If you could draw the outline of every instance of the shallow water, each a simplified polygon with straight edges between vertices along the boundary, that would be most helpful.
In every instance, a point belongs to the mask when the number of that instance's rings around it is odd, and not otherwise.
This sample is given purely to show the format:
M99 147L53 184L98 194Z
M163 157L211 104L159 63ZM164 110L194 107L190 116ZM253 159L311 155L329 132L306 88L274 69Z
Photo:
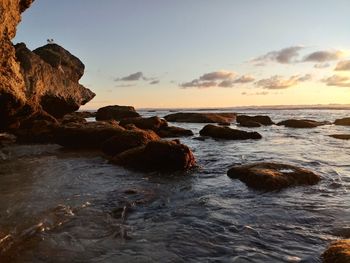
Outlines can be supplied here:
M192 137L180 139L194 151L199 168L191 172L169 175L136 173L108 163L98 152L68 151L56 145L25 145L3 148L0 163L0 262L320 262L319 256L329 243L337 238L350 237L350 141L339 140L326 136L333 133L350 133L350 127L327 125L312 129L293 129L276 126L248 129L261 132L263 140L231 141L218 141L214 140L198 141ZM315 186L297 187L274 192L262 192L249 189L241 182L227 177L226 172L234 164L249 163L257 161L277 161L303 166L320 174L323 180ZM304 118L332 121L340 117L350 116L350 110L256 110L244 112L250 114L267 114L275 121L291 118ZM204 124L189 124L179 123L174 125L192 129L196 137ZM168 111L144 112L145 116L164 116Z

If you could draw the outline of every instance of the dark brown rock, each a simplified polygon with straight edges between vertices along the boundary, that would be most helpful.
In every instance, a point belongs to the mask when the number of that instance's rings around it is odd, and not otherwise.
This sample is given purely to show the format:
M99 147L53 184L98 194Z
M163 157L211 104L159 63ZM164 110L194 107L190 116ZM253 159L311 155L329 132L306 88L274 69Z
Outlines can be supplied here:
M182 144L177 141L164 141L154 141L150 142L145 146L138 147L124 152L120 154L113 158L113 163L127 167L135 170L146 171L168 171L185 170L190 168L195 165L195 159L190 149L186 146Z
M350 134L333 134L328 136L338 139L346 140L350 140Z
M236 119L237 123L238 123L242 126L247 127L259 127L262 125L272 125L274 124L270 118L269 116L259 115L255 116L239 115L238 115Z
M116 124L112 123L102 122L91 122L87 123L70 123L60 126L56 131L56 143L66 147L73 148L91 148L100 149L103 142L114 136L121 134L125 129Z
M339 240L332 243L326 250L322 255L322 262L325 263L349 263L350 261L350 239L346 239L342 240Z
M263 137L258 133L256 132L248 132L240 130L232 129L228 127L219 127L214 125L208 124L199 132L201 136L209 136L213 138L221 139L234 140L258 139L260 139Z
M287 120L277 123L277 125L284 126L292 128L314 128L320 126L330 124L327 122L320 122L312 120L302 119L289 119L291 120Z
M167 127L163 127L157 131L157 133L160 137L165 138L178 137L193 136L194 134L191 130L173 126L165 126Z
M140 116L136 111L134 107L130 106L126 106L112 105L114 106L109 106L103 107L99 109L98 110L96 114L96 120L115 120L119 121L123 119L140 117Z
M312 185L318 183L320 180L320 176L306 169L297 167L290 165L286 164L274 163L263 162L261 163L256 163L245 165L240 165L232 167L227 173L229 177L240 180L246 184L249 187L260 190L276 190L292 186L303 185Z
M350 126L350 117L346 118L344 118L335 120L334 124L336 125L349 126Z
M146 118L140 117L123 119L120 121L120 125L123 126L130 124L134 124L137 127L141 129L146 129L156 131L163 127L169 126L165 120L155 116L153 117Z
M0 133L0 147L6 146L7 145L12 144L16 142L16 136L12 134L6 133Z
M173 113L175 114L170 114L164 117L167 121L172 122L177 122L196 123L230 123L235 120L237 114L233 113Z
M111 156L114 156L127 150L137 147L145 145L151 141L156 141L161 139L154 131L150 130L144 131L146 130L125 130L107 140L102 144L101 148L104 153Z

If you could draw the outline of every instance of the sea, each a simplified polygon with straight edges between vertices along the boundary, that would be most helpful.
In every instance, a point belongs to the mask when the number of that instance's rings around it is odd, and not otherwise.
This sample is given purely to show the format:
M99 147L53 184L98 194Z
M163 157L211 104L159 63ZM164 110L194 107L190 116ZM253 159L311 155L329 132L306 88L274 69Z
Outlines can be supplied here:
M238 263L259 262L321 262L320 255L332 241L350 237L350 141L331 138L330 134L350 134L350 127L331 125L326 125L311 129L294 129L276 125L253 128L238 127L234 122L230 127L259 132L264 137L260 140L231 141L208 139L204 141L195 140L204 124L188 123L171 123L169 124L193 130L194 136L180 138L181 142L189 146L195 155L198 167L190 171L169 174L136 172L111 164L97 151L74 151L65 149L57 145L14 145L1 149L0 162L0 262L207 262L234 262ZM295 187L269 192L253 190L240 181L229 178L226 173L232 165L262 162L280 162L304 167L320 175L322 179L317 185ZM200 112L234 112L251 115L269 115L274 122L293 118L329 121L350 116L350 109L196 109ZM138 111L145 117L156 116L162 117L168 114L187 110L146 109Z

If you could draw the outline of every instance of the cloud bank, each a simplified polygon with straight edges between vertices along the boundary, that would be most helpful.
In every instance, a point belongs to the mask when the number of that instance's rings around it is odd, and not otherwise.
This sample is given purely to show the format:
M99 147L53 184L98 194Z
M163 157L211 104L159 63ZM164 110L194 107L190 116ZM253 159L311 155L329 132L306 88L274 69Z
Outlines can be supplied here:
M312 76L309 74L307 74L303 76L297 75L292 76L288 78L283 78L283 77L279 75L275 75L269 78L263 79L260 80L255 83L258 87L265 89L284 89L292 87L297 85L301 82L303 82L308 81L312 79Z
M337 75L333 75L333 76L323 79L322 82L323 82L328 86L346 87L350 87L350 77Z

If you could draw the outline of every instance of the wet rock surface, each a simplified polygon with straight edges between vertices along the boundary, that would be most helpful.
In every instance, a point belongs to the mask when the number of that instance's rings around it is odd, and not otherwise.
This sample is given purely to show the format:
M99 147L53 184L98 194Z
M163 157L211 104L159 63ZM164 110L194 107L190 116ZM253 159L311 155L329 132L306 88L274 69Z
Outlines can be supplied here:
M313 128L324 125L331 124L328 122L323 122L311 120L303 119L291 119L289 120L282 121L278 123L277 124L277 125L282 126L284 126L292 128Z
M235 120L237 114L233 113L175 113L173 114L169 114L164 117L167 121L172 122L178 122L197 123L230 123Z
M236 122L245 127L259 127L262 125L270 125L274 124L269 116L260 115L254 116L242 115L238 115L236 119Z
M134 107L130 106L128 106L110 105L112 106L108 106L104 107L98 109L96 115L96 120L116 120L118 121L129 118L136 118L141 116L137 113Z
M255 163L251 164L234 166L228 170L227 174L230 178L237 179L243 182L249 187L260 190L268 190L266 191L277 190L291 186L304 185L312 185L318 183L320 180L320 176L307 169L294 166L286 164L278 163L260 162L262 163Z
M228 127L221 127L209 124L208 124L200 131L200 135L203 136L208 136L213 138L231 140L238 140L257 139L261 139L262 137L259 133L255 132L248 132L240 130L234 129L232 129Z
M177 141L154 141L150 142L145 146L138 147L124 152L114 157L112 162L116 164L124 166L135 170L146 171L157 171L168 172L180 170L184 170L189 169L195 165L195 159L191 150L187 146L182 144Z
M345 117L347 118L336 119L334 123L336 125L346 126L350 126L350 117Z
M331 135L328 136L335 138L336 139L346 140L350 140L350 134L333 134Z
M322 262L325 263L349 263L350 261L350 239L347 239L343 240L339 240L332 243L326 250L322 255Z

